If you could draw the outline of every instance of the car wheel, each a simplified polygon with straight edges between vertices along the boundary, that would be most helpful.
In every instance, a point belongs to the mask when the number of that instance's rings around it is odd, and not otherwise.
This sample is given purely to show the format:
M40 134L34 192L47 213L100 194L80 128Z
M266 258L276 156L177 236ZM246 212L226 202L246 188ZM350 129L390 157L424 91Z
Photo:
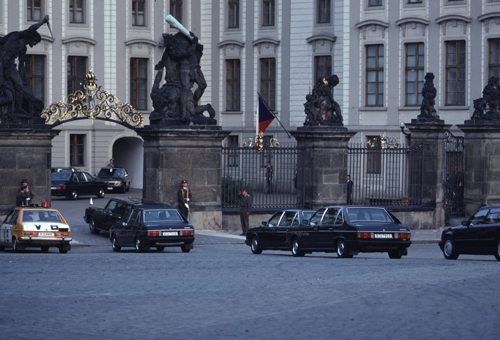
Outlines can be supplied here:
M457 252L452 239L451 238L447 238L445 241L443 248L443 253L445 258L449 260L456 260L459 256L458 252Z
M41 249L42 252L47 252L49 250L49 246L42 246Z
M89 228L91 233L95 234L99 234L100 230L96 228L95 222L93 218L90 218L89 223Z
M300 249L300 245L298 239L296 238L295 237L292 243L292 255L295 257L301 257L305 255L305 253Z
M156 246L157 251L159 252L163 251L165 247L163 246Z
M63 245L62 247L61 245L59 248L59 253L64 254L65 254L69 251L65 249L64 249Z
M14 252L18 252L22 250L21 249L18 242L17 241L17 240L14 236L13 241L13 250Z
M349 248L346 244L344 240L343 241L342 239L337 242L337 256L340 258L352 258L353 256L354 255L349 255Z
M251 250L253 254L260 254L262 253L262 249L260 248L257 236L254 236L252 239L251 246Z
M495 257L499 262L500 260L500 240L497 240L496 247Z
M126 189L127 193L130 189L130 184L129 184Z
M191 249L187 248L186 245L181 245L181 248L182 252L187 253L189 253Z
M394 259L401 259L402 257L401 251L399 250L393 250L388 252L389 258Z
M126 192L126 184L124 184L121 188L121 192L124 193Z
M5 250L5 246L0 246L0 251L4 251Z
M105 190L102 188L101 188L98 193L97 196L97 198L103 198L105 195Z
M70 199L76 200L78 198L78 194L77 190L72 190L70 194L68 196L69 200Z
M137 252L141 252L143 251L143 247L141 242L140 239L137 238L135 242L135 247Z
M118 246L117 244L117 240L116 235L113 234L112 239L112 247L113 251L118 252L121 250L121 246Z

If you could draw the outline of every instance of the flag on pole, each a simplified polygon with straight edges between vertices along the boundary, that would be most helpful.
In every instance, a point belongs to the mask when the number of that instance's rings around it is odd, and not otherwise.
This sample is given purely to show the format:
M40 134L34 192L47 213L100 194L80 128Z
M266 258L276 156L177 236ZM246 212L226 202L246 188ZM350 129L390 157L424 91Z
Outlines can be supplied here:
M90 199L89 206L93 205L93 201L91 197Z
M260 95L259 96L259 110L258 115L259 119L258 122L258 133L263 133L272 122L273 121L275 117L270 111L262 99Z

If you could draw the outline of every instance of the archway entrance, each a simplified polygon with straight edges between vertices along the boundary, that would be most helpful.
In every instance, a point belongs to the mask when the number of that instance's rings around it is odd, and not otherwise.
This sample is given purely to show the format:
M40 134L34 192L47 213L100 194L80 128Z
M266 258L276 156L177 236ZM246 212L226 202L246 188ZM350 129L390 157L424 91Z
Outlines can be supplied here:
M144 155L143 142L140 138L132 137L123 137L115 141L112 147L112 153L116 167L123 167L127 169L131 181L130 186L135 189L143 189L143 161Z

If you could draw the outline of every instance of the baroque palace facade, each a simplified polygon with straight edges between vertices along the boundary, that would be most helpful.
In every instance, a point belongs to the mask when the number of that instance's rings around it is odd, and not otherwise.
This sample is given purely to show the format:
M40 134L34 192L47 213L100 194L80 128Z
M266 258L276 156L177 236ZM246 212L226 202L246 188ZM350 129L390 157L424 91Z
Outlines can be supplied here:
M200 65L208 85L200 103L212 103L219 125L231 132L224 145L241 145L243 141L255 135L258 106L257 93L261 94L287 130L294 130L305 122L304 99L316 81L330 74L337 74L340 80L334 91L334 99L340 104L346 128L357 133L351 142L365 143L370 138L384 134L391 138L403 139L400 122L409 122L419 114L424 75L432 71L437 92L435 108L447 124L461 124L473 114L473 99L480 97L489 77L500 75L500 0L222 0L218 1L202 0L0 0L0 36L27 28L49 14L53 38L46 25L39 29L43 41L28 50L31 71L30 78L35 95L44 101L45 106L61 100L80 87L90 67L103 90L130 104L144 115L146 125L153 107L149 96L155 75L155 67L163 53L162 33L178 33L164 19L170 13L200 39L205 49ZM125 166L131 174L133 188L142 188L143 144L135 132L115 123L95 120L83 120L59 125L61 132L53 141L52 166L73 166L94 174L113 157L117 166ZM277 138L282 143L294 143L275 120L264 134Z

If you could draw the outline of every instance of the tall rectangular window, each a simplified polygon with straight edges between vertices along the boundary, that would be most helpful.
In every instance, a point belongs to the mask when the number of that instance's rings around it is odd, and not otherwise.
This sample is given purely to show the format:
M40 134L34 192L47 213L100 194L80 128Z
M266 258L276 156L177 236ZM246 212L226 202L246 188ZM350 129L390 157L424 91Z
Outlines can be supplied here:
M227 60L226 63L226 111L240 111L240 60Z
M27 2L27 20L30 21L40 21L42 17L42 0L26 0Z
M448 41L446 44L446 105L465 105L465 62L466 60L465 41Z
M488 39L489 49L489 56L488 67L489 71L488 74L488 78L492 77L493 76L500 78L500 39L490 39L489 41Z
M84 9L84 0L69 0L69 6L70 14L69 12L70 23L83 23L85 22Z
M328 77L333 74L332 73L332 57L330 56L316 56L314 60L315 60L315 83L319 82L318 81Z
M267 104L271 110L275 110L276 106L276 62L274 58L267 58L261 59L260 66L261 75L260 83L261 95L263 99Z
M183 1L181 0L170 0L170 14L181 23L182 23L182 9Z
M239 28L239 0L229 0L228 3L228 28Z
M366 48L366 106L383 106L384 92L384 45L367 45Z
M424 82L424 43L410 43L405 45L406 59L406 105L410 106L413 105L418 105L422 103L422 90Z
M227 146L230 148L234 148L234 150L229 150L228 155L228 160L227 162L228 166L238 167L239 163L239 151L237 148L239 147L238 136L234 135L230 135L229 137L228 135Z
M85 135L77 134L70 134L70 166L85 166Z
M263 26L274 26L275 24L275 1L273 0L263 0Z
M368 0L368 6L371 7L378 6L382 6L382 0Z
M318 23L330 23L331 19L331 1L329 0L317 0L318 7L317 11L318 15L317 20Z
M147 110L147 90L148 59L140 58L130 58L130 103L135 109L140 110Z
M36 99L38 99L44 102L44 80L45 60L45 56L41 55L25 55L25 64L26 76L29 82L31 88Z
M408 0L408 4L410 4L423 3L423 0Z
M83 85L85 81L85 77L87 68L87 57L69 56L67 64L67 94L71 94L79 90L83 90Z
M381 174L381 156L382 156L381 152L381 148L380 137L376 136L367 136L369 148L367 155L367 163L366 161L367 169L367 173L372 174Z
M132 3L132 22L133 26L144 26L146 25L145 16L145 0L133 0Z

